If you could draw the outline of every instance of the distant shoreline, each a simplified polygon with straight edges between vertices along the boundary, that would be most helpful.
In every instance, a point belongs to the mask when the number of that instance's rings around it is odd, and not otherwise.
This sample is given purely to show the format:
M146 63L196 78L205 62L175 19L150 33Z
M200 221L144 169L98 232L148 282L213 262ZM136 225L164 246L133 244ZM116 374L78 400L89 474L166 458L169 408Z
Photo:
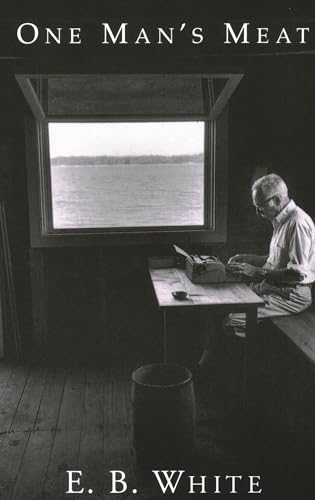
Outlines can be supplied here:
M107 156L103 155L99 156L59 156L51 159L51 166L66 165L78 166L85 165L107 165L124 164L128 165L141 164L167 164L198 163L202 162L204 157L203 153L190 155L173 155L169 156L159 155L123 156Z

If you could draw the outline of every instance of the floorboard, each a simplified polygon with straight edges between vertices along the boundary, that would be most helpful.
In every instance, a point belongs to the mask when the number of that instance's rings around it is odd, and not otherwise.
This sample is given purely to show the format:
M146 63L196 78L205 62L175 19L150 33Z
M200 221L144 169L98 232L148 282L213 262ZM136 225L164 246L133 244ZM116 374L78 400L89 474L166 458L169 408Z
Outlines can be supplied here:
M0 496L1 500L9 500L12 494L20 467L30 435L30 432L13 432L5 435L2 440L0 454Z
M44 491L44 500L58 500L65 499L70 496L65 494L67 487L67 470L78 470L78 460L80 444L81 430L63 430L57 429L55 433L45 480Z
M24 431L33 430L34 428L42 397L44 392L47 373L47 369L40 367L31 367L28 378L23 390L12 424L12 431Z
M53 439L53 432L49 431L32 431L29 438L27 445L19 470L11 499L14 500L35 500L43 498L43 494L47 469L49 461Z
M83 414L84 397L85 387L85 368L70 368L68 371L65 382L64 391L57 424L58 428L62 430L68 430L72 431L76 430L81 431Z
M54 430L57 426L64 389L65 384L66 370L63 368L52 368L48 370L44 392L40 404L39 410L36 418L35 427L38 430Z
M91 497L91 493L86 493L86 490L93 490L93 499L97 500L102 499L103 494L104 472L105 468L104 459L104 378L102 372L94 371L87 371L86 380L84 406L78 465L79 470L82 470L85 487L85 493L81 495L82 499Z
M14 366L10 376L0 398L0 433L10 432L14 418L17 412L17 409L21 399L26 384L28 379L29 372L29 368L24 366Z

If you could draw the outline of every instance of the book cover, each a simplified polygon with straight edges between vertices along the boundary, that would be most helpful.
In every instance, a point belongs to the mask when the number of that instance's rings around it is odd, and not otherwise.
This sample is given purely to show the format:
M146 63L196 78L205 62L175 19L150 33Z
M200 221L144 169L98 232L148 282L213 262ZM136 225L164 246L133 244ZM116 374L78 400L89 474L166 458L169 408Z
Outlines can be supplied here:
M229 295L209 285L206 298L201 284L188 284L184 269L174 269L173 243L192 255L213 256L226 263L232 255L247 253L267 255L272 232L271 222L256 215L251 196L252 182L271 172L283 177L289 189L289 196L314 219L314 142L315 24L312 12L292 4L268 6L204 1L148 2L119 0L115 3L68 2L63 5L4 5L0 15L0 226L1 230L0 387L0 500L158 498L222 498L311 499L314 486L314 353L312 333L315 321L312 306L302 313L255 326L258 302L243 284L229 282ZM239 310L247 312L253 335L245 339L221 332L223 316ZM210 364L203 372L196 367L206 343L210 352Z

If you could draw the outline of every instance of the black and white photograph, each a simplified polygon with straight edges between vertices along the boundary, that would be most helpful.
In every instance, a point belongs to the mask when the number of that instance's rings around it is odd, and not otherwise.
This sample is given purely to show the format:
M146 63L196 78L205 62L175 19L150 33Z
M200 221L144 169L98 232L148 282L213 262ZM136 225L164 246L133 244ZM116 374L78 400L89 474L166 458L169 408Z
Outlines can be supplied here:
M16 5L5 2L0 15L0 500L147 500L199 498L248 498L310 500L315 493L315 312L313 303L315 274L315 11L293 2L274 4L201 0L78 2Z

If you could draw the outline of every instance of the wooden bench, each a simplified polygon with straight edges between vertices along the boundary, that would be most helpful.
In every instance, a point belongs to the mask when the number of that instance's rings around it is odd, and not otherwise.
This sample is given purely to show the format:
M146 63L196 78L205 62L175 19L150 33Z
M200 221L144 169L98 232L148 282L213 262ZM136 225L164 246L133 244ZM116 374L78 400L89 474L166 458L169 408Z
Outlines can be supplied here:
M273 318L268 320L269 342L262 361L269 367L269 373L263 379L262 388L265 388L264 411L268 413L271 422L276 421L280 428L287 429L296 446L300 453L300 457L307 456L307 449L311 455L315 453L315 328L315 302L313 298L313 305L304 312L293 315Z
M303 356L305 360L309 362L314 369L315 367L315 305L313 304L310 308L303 312L295 315L286 316L273 318L269 320L273 327L274 327L278 330L288 339L292 346L295 346L298 350L297 352Z

